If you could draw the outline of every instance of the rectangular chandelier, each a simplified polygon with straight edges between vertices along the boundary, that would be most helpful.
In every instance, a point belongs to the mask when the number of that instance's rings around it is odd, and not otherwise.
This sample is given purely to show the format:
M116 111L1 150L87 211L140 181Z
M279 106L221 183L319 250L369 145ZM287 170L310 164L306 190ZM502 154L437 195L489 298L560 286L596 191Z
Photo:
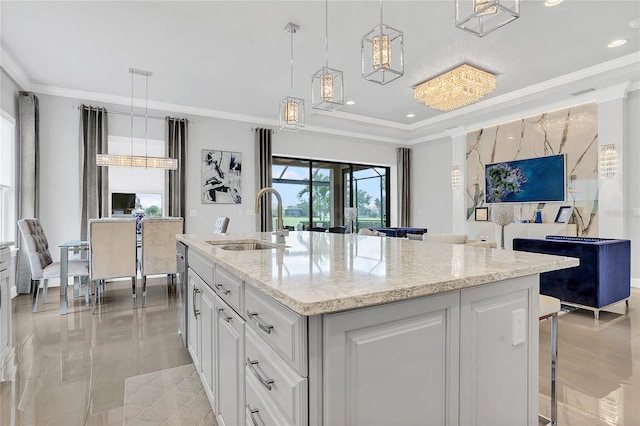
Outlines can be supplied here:
M437 110L445 112L460 108L476 102L490 92L495 89L495 75L485 71L478 69L466 64L460 66L418 85L414 89L414 96L417 101Z
M96 154L96 166L105 166L136 167L160 169L175 170L178 168L177 159L160 157L134 156L124 155Z

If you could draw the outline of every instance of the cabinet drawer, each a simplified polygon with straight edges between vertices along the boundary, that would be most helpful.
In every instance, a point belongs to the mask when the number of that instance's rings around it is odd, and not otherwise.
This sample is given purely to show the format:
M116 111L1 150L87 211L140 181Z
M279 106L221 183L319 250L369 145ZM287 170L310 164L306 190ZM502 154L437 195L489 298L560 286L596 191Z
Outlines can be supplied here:
M190 251L188 259L188 266L195 272L210 286L212 286L213 280L214 271L214 267L213 263L209 261L202 256L198 254L194 251Z
M248 326L259 336L282 358L304 377L308 376L306 363L307 355L307 318L299 315L281 304L248 285L245 285L245 316Z
M277 412L268 399L264 399L264 394L262 396L259 388L260 384L255 380L248 378L246 385L246 405L245 410L246 426L275 426L286 425L287 421Z
M223 300L237 312L241 313L243 288L243 281L218 265L216 264L214 284L214 290Z
M276 407L288 425L299 425L306 424L307 414L307 379L302 377L290 367L251 330L247 330L245 343L246 359L246 367L247 387L252 380L257 386L259 391L264 395L263 399L271 406Z
M0 271L4 271L9 269L10 261L10 251L7 247L7 249L1 249L0 252Z

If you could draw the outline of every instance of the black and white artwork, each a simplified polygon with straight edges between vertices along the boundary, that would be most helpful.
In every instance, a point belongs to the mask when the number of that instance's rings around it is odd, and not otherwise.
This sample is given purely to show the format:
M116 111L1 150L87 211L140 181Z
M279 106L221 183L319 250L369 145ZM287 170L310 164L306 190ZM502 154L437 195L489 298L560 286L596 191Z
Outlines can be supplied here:
M242 154L238 152L211 150L205 150L201 151L202 177L202 203L211 203L240 204L242 200L241 197L241 162Z

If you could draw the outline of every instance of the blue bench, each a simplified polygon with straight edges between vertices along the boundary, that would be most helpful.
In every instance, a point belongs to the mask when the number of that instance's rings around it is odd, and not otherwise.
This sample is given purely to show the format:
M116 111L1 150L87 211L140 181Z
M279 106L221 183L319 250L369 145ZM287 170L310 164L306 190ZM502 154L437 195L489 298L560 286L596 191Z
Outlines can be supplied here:
M548 236L544 239L518 238L513 239L513 249L523 251L580 258L580 266L572 268L540 274L540 293L560 299L563 304L576 306L594 311L595 318L599 320L599 312L613 304L625 301L625 312L628 312L628 300L630 296L630 240L580 237Z

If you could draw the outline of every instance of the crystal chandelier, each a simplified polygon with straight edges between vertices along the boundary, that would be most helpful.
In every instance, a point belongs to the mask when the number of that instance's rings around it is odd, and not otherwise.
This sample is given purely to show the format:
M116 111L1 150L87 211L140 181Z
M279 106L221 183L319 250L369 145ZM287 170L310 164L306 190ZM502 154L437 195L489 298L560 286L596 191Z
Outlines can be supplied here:
M455 26L460 29L467 31L477 36L482 37L516 19L520 16L519 10L520 0L455 0L456 19Z
M279 105L280 129L283 130L295 132L303 128L305 123L304 100L302 99L293 97L293 34L295 34L300 26L290 23L285 26L285 31L290 33L291 46L290 49L290 95L281 100Z
M362 78L366 80L378 83L384 85L400 77L404 74L404 55L403 32L388 26L383 23L383 15L382 0L380 0L380 24L374 28L368 33L361 38L361 50Z
M176 159L161 157L150 157L146 155L147 151L148 112L148 80L152 73L148 71L130 68L131 78L131 100L130 125L131 155L101 154L96 154L96 165L108 167L110 166L133 167L151 168L173 170L178 169L178 163ZM133 121L134 117L133 106L133 86L134 74L144 76L145 80L145 128L144 132L145 138L145 156L133 156Z
M325 0L325 66L323 67L312 76L312 105L313 109L325 110L330 111L344 104L343 72L341 71L329 68L328 63L328 0Z
M416 100L432 108L442 111L449 111L466 106L475 102L490 92L495 88L495 75L485 71L478 69L466 64L462 65L425 82L420 84L414 88L414 96Z

